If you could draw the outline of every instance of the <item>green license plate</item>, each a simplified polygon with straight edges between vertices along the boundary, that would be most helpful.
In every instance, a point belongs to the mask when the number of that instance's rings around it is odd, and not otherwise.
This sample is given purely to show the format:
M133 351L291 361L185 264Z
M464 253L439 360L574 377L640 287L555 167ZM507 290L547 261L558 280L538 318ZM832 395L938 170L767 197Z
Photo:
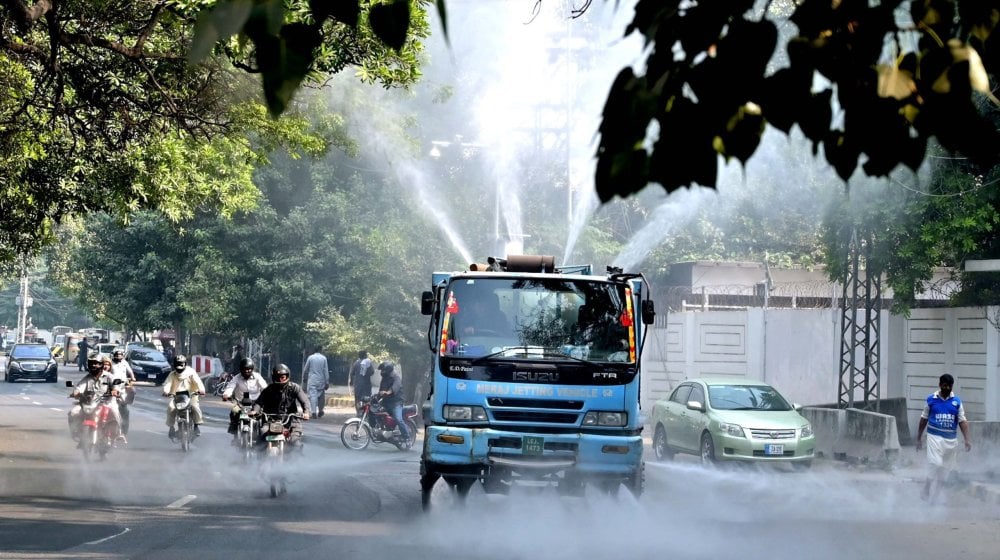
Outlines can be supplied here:
M522 440L522 453L525 455L539 455L543 454L544 446L544 438L535 436L525 436Z

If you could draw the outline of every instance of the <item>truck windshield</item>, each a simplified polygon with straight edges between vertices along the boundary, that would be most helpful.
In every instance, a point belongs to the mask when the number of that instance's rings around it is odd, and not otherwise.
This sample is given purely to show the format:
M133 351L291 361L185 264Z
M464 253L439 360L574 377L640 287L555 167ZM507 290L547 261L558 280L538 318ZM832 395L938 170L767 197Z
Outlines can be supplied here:
M534 359L559 359L560 354L588 361L629 362L634 360L634 327L633 308L627 304L626 286L596 279L482 278L455 278L445 293L445 307L440 342L439 355L474 357L500 353L506 349L522 348L523 352L511 355L530 356Z

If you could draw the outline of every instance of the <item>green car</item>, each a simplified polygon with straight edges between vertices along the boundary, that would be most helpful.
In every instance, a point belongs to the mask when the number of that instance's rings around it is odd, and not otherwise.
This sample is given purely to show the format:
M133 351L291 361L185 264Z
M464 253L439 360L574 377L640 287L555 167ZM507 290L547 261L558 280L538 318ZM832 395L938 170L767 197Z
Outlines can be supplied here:
M775 389L764 382L736 379L703 379L686 380L675 388L668 398L656 401L651 416L653 431L653 449L657 460L671 459L676 452L701 456L703 465L726 461L765 462L789 462L798 467L808 468L814 456L815 440L811 424Z

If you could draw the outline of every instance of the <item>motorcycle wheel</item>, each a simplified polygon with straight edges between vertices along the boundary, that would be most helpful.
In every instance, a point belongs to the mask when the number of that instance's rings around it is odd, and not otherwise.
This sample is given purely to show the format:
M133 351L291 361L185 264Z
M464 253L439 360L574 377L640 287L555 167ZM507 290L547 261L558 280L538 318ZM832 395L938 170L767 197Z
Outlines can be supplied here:
M242 463L247 464L252 460L254 452L249 431L245 432L240 432L240 446L242 458Z
M359 420L350 421L344 425L341 431L341 439L344 446L349 449L356 450L362 450L368 447L372 439L372 437L368 426L364 424Z
M93 452L96 445L97 432L95 428L91 426L84 426L81 432L81 448L85 461L90 461Z
M187 452L190 448L190 444L189 429L187 423L181 422L178 427L177 432L177 436L179 437L182 451Z

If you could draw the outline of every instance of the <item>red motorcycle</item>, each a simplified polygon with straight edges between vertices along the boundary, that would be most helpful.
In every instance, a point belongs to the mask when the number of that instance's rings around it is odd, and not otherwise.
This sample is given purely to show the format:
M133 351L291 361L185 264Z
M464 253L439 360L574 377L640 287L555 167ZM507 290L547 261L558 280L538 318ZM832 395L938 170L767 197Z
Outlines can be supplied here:
M79 400L82 410L82 425L80 431L80 446L85 460L89 461L93 454L97 454L102 461L115 445L119 431L118 423L112 407L113 400L117 398L111 394L111 389L117 390L122 381L116 380L107 393L102 395L89 390L79 396ZM67 386L71 386L71 382L67 382Z
M354 450L364 450L371 442L382 443L391 443L401 450L410 449L415 441L417 430L415 419L417 415L417 406L412 404L403 406L403 417L409 430L409 439L403 436L396 421L383 405L381 398L375 397L364 397L360 410L360 416L347 420L341 431L341 440L345 447Z

